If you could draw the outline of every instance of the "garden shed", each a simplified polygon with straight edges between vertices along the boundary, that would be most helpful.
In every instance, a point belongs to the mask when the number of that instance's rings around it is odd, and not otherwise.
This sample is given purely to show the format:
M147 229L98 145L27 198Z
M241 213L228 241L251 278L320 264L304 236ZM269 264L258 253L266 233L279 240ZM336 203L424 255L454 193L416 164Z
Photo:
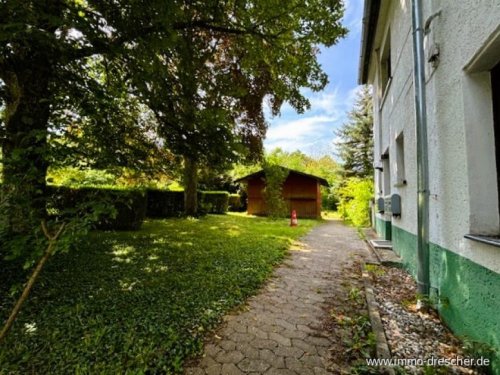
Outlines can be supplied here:
M328 182L324 179L320 177L287 168L282 168L288 171L288 174L283 185L283 196L290 212L295 209L299 218L319 218L321 214L321 186L328 186ZM267 207L263 195L263 191L266 185L265 172L261 170L236 180L236 182L242 182L247 184L248 204L247 210L248 214L259 215L265 216L267 213Z

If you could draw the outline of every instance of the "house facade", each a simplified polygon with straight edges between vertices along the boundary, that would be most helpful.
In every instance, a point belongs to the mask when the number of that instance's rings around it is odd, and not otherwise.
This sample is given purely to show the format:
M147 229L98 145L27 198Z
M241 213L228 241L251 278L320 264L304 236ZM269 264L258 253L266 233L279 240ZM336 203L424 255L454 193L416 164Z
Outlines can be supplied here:
M500 349L500 139L500 0L432 0L422 2L422 29L424 37L425 80L427 128L428 190L429 295L436 305L443 319L456 334ZM363 31L359 78L360 84L372 84L374 96L374 143L376 211L374 225L379 236L392 241L393 250L402 258L405 266L415 277L417 273L418 200L415 83L412 18L412 0L391 0L377 1L365 0ZM493 367L500 373L500 354ZM398 210L391 208L396 202Z
M287 170L288 174L283 184L282 191L283 198L286 203L289 213L294 209L299 218L321 218L321 186L328 186L327 181L320 177L293 170L282 168ZM264 190L266 186L265 172L262 170L236 180L236 182L243 182L247 184L247 213L253 215L258 215L263 216L267 215L267 206L264 197Z

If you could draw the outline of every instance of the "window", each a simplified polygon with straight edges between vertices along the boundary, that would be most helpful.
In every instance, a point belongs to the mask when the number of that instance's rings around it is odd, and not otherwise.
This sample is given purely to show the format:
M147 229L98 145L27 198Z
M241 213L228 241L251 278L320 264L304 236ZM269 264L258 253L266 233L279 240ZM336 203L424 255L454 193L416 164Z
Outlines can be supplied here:
M389 154L388 149L382 156L381 158L383 163L383 195L388 197L391 193L391 172L390 167Z
M380 65L380 80L382 92L382 97L386 93L389 83L389 81L392 76L391 55L390 28L387 33L386 39L383 48L381 56Z
M468 183L469 212L468 217L468 238L483 241L486 237L489 244L497 242L500 246L500 241L491 239L500 235L500 95L500 28L497 28L492 34L487 37L464 67L465 73L462 80L463 110L465 126L466 152L466 167L464 171L467 175Z
M400 187L406 185L405 171L404 148L404 136L402 131L396 139L396 181L395 186Z

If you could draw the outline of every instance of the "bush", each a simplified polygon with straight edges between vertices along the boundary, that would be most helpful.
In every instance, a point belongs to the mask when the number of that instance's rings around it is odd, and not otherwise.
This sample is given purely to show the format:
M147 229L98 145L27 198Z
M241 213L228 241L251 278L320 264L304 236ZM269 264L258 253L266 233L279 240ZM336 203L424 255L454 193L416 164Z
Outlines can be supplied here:
M264 163L263 168L265 175L266 185L263 191L263 197L267 207L267 215L272 218L287 217L289 213L288 207L282 193L284 184L288 176L289 172L288 170L278 165L275 165Z
M147 216L154 218L179 217L183 215L184 211L184 191L167 191L163 190L149 189L147 192Z
M229 197L228 206L228 210L232 212L240 212L244 211L243 202L242 204L241 196L238 194L230 194Z
M229 193L225 191L205 191L198 193L198 201L199 209L200 213L224 214L228 211L229 197Z
M92 211L97 210L99 214L95 221L94 227L98 229L115 230L138 230L141 226L145 218L147 202L146 195L143 191L93 188L88 187L82 188L61 187L49 187L52 192L52 202L48 212L54 216L70 216L78 213L76 207L88 206L88 211Z
M373 182L371 178L365 179L353 177L347 179L339 190L339 199L338 210L344 219L350 221L354 226L361 227L369 226L370 222L370 215L369 202L373 195Z
M114 214L103 216L100 220L97 226L98 229L115 230L139 230L146 216L147 202L147 196L144 191L132 190L101 190L110 195L110 197L115 203L114 207L116 211Z

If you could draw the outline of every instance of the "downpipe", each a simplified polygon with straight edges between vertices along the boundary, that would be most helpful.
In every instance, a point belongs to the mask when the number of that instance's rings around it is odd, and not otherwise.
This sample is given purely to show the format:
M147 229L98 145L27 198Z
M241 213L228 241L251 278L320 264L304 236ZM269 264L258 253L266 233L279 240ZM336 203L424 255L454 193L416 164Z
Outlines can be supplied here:
M414 81L415 103L417 146L417 174L418 206L417 223L418 227L417 234L417 283L418 293L425 299L429 294L430 281L429 270L429 182L428 159L427 126L426 96L425 77L424 36L422 13L422 0L412 0L412 22L413 46L414 68Z

